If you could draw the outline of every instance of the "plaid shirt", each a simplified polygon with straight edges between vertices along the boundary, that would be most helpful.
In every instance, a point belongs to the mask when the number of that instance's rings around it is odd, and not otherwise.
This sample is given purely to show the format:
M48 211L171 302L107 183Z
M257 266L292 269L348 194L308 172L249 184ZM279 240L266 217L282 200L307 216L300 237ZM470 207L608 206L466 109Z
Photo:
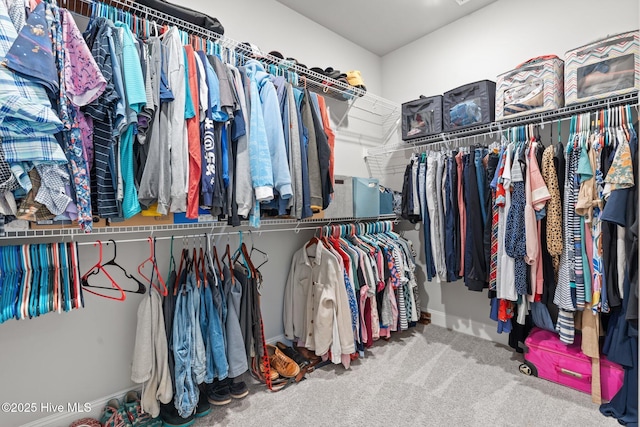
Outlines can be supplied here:
M24 78L10 71L4 66L0 66L0 136L6 159L9 163L23 161L49 161L61 163L67 163L65 155L54 135L62 130L62 124L56 114L51 108L51 104L44 88L35 82ZM4 2L0 2L0 57L4 59L17 37L17 32L9 16ZM24 30L29 31L30 25L25 25Z

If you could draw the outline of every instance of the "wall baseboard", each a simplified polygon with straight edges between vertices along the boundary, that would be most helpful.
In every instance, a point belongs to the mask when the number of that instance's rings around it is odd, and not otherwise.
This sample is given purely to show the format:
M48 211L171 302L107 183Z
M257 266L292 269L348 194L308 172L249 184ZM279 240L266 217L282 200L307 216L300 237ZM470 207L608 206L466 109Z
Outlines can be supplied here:
M102 398L100 398L92 402L88 402L91 408L91 412L75 413L64 412L48 416L22 425L21 427L67 427L74 421L83 418L89 417L99 419L102 414L103 409L108 401L114 398L121 399L128 391L136 389L132 388L130 389L124 390ZM282 333L281 335L267 339L267 343L274 344L279 341L284 342L289 342ZM142 390L138 387L138 391Z
M86 402L90 405L91 411L79 413L67 412L63 412L45 417L22 425L21 427L67 427L73 422L79 419L86 418L94 418L99 420L105 406L108 401L114 398L121 400L128 391L135 390L141 391L141 388L136 388L134 387L114 393L108 396L100 398L91 402Z
M508 345L508 334L498 334L496 331L496 324L481 323L472 320L468 318L464 318L438 311L428 310L431 314L431 323L434 325L447 328L461 333L488 340L496 342L501 344Z

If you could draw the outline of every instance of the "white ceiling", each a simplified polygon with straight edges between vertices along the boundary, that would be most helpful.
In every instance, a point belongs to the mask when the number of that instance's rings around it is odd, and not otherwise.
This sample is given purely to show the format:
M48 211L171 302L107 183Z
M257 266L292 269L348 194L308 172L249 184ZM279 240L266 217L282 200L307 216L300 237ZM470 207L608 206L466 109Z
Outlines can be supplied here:
M324 0L320 2L305 0L276 0L304 16L372 52L382 56L442 27L497 0ZM458 1L465 3L459 6Z

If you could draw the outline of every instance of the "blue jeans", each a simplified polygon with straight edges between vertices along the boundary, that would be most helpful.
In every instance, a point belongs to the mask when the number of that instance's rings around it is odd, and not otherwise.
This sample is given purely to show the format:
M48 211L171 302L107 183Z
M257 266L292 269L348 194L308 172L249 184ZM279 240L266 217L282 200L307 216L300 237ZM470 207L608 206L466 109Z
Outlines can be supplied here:
M221 380L225 379L228 375L229 367L226 356L225 343L219 316L216 308L213 302L213 296L211 288L212 284L201 290L200 307L200 325L205 345L206 359L206 372L205 383L212 383L214 378Z
M186 418L194 412L198 403L199 391L192 374L192 355L195 345L193 341L192 327L196 327L195 322L195 314L193 297L194 275L186 275L186 283L182 284L177 298L174 316L173 339L173 348L175 364L175 389L174 404L180 416Z

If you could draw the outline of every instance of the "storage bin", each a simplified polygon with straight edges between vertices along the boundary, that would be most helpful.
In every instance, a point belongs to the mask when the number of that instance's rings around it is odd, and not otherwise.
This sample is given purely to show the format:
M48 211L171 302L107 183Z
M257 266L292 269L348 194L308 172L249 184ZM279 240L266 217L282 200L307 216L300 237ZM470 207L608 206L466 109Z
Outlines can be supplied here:
M198 208L198 219L189 219L186 217L186 213L182 212L176 213L173 214L173 224L188 224L216 222L217 218L212 215L208 209Z
M353 209L355 218L375 217L379 216L380 208L379 183L377 179L371 178L361 178L353 177Z
M490 123L495 120L495 102L496 86L495 82L487 80L483 80L462 86L447 92L443 96L443 107L444 131L452 131L468 127Z
M380 194L379 193L380 202L379 207L380 205L379 214L382 215L390 215L394 213L394 192L386 187L379 186L379 190Z
M554 55L548 55L531 59L511 70L498 76L496 86L496 120L515 117L533 113L557 109L564 106L564 61Z
M524 356L526 365L531 369L533 375L586 393L591 393L591 379L592 373L591 358L581 352L581 335L577 334L572 345L567 345L561 342L557 334L550 331L538 328L534 328L526 339L525 344L527 349ZM600 371L601 395L604 400L610 401L623 385L624 374L623 368L619 365L609 361L602 355L600 361Z
M634 92L640 89L640 80L639 37L638 30L612 36L566 52L565 59L565 99L566 105L581 103Z
M408 141L422 137L441 133L443 129L442 122L442 95L428 97L422 96L418 99L411 101L402 104L402 140Z
M354 208L353 179L351 176L335 175L334 180L334 189L333 198L327 209L324 210L324 218L354 218Z

